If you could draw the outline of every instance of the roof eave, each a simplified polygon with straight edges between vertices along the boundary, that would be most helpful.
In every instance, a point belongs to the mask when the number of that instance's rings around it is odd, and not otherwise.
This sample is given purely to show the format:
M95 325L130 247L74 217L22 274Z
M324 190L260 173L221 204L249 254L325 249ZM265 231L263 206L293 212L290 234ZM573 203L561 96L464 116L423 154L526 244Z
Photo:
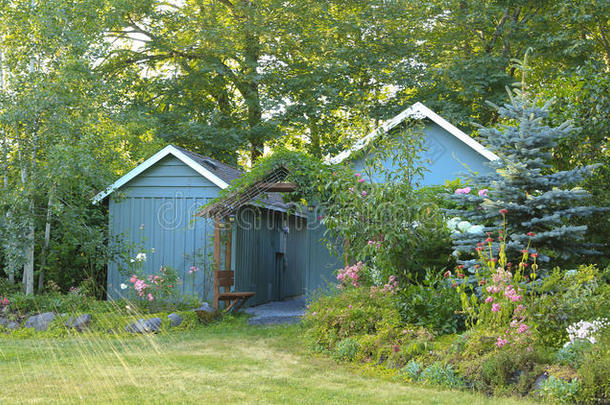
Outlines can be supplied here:
M95 196L92 200L93 205L97 204L103 200L116 190L117 190L167 156L171 155L175 157L220 188L224 189L228 187L228 183L223 180L196 162L191 158L172 145L168 145L132 170L120 178L106 189Z

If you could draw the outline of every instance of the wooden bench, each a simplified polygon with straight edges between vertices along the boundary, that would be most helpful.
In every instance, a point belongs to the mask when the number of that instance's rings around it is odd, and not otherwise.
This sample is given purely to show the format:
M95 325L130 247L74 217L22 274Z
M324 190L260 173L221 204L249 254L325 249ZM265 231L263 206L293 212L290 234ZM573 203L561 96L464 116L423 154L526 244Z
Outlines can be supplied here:
M248 299L256 294L255 292L230 292L231 288L234 284L234 271L228 270L223 271L214 271L214 305L216 309L219 309L219 301L225 301L225 312L229 312L231 310L238 310L246 301ZM220 288L225 289L221 294Z

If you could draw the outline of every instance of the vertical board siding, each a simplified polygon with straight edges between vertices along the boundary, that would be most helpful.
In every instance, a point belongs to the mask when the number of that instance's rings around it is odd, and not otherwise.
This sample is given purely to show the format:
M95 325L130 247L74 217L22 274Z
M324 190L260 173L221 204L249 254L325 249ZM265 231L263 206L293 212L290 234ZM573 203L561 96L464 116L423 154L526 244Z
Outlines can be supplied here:
M454 180L461 175L469 170L481 173L487 173L492 170L486 165L489 161L483 156L436 124L428 121L423 130L424 142L424 148L419 157L426 169L421 184L424 186L441 185L448 181ZM355 171L365 173L365 158L361 157L351 163ZM385 169L398 169L390 155L382 164ZM385 181L383 174L374 172L371 181L378 183ZM372 146L369 156L374 153L374 146Z
M126 244L131 245L131 258L141 251L148 252L146 262L142 264L142 274L147 275L159 275L161 266L169 266L176 270L181 281L176 288L182 296L197 296L201 299L207 300L211 299L211 279L206 279L204 270L211 265L208 259L209 241L213 231L213 227L209 220L200 218L194 221L194 215L197 209L218 195L219 188L174 157L168 157L122 187L119 198L111 197L110 204L110 224L111 235L121 237ZM129 285L130 270L129 264L112 261L108 267L108 298L118 298L127 292L120 289L121 282ZM202 270L193 274L188 272L193 264ZM204 261L194 260L198 254Z
M332 254L326 246L325 236L326 228L317 218L317 213L313 212L308 214L307 251L307 268L305 284L305 292L308 296L314 293L318 290L328 288L329 284L336 282L336 270L343 267L342 250L340 244L337 244L338 254Z

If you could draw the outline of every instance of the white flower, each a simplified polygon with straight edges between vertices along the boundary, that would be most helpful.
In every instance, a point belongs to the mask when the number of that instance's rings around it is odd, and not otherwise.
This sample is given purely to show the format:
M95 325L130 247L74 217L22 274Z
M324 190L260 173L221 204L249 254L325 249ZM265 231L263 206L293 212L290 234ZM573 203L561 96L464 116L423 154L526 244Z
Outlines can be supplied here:
M597 344L597 336L599 332L609 326L610 324L607 318L599 318L591 322L582 320L567 327L566 330L571 344L581 340L581 341L586 340L593 344Z
M155 253L155 249L153 248L151 248L151 253L155 254L153 253Z
M142 262L146 261L146 253L138 253L135 259L140 262Z
M130 259L130 262L133 263L135 262L135 259L131 258L133 259Z
M467 233L472 234L482 234L484 229L484 226L480 225L472 225L467 231Z
M122 283L121 282L120 287L123 291L124 290L128 288L128 286L126 284Z
M462 232L467 232L472 226L472 224L470 222L466 221L462 221L457 224L457 228Z

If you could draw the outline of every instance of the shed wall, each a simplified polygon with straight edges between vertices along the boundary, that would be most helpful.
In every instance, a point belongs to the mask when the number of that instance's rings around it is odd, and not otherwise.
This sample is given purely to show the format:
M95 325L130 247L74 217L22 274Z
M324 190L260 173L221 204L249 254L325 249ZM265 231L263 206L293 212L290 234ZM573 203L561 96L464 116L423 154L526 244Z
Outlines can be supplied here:
M481 173L488 173L491 169L486 166L487 159L438 125L428 121L423 130L424 142L424 150L420 157L426 169L422 182L422 186L441 185L448 181L454 180L469 170ZM361 157L352 162L354 170L365 173L365 158ZM382 162L385 169L397 170L396 164L391 157ZM384 181L383 175L378 172L373 172L371 181L379 183ZM374 145L369 155L374 154Z
M183 296L196 295L202 299L211 299L211 280L207 277L205 269L211 269L208 257L211 250L210 237L213 233L213 226L210 220L198 218L196 221L194 215L198 208L217 196L221 189L172 156L164 159L128 183L112 195L110 201L110 231L112 236L119 237L126 243L132 245L131 258L141 251L148 252L146 261L142 265L142 272L147 275L159 275L161 266L170 266L176 270L182 282L177 286ZM108 298L118 298L125 292L119 288L121 283L129 284L130 264L111 261L108 267ZM189 270L192 265L199 267L201 271L189 275ZM127 270L123 275L119 271L119 267Z

